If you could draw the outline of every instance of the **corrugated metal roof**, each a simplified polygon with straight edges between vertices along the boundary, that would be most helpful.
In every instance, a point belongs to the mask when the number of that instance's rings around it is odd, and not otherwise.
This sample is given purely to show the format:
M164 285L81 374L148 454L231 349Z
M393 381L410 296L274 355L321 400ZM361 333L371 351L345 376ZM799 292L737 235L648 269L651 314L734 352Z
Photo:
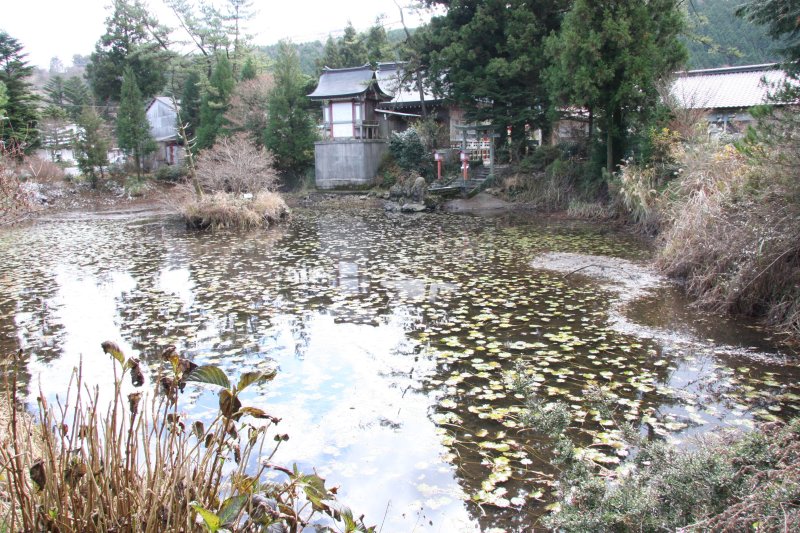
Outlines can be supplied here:
M376 79L375 73L369 64L359 67L339 69L330 69L326 67L323 71L316 89L308 96L312 99L321 100L333 98L358 96L366 92ZM376 84L379 92L382 92L380 85ZM387 98L391 96L390 94L384 94Z
M787 79L785 73L775 64L765 64L736 67L698 70L679 73L672 86L672 94L683 108L693 109L746 108L765 103L772 84L781 83Z

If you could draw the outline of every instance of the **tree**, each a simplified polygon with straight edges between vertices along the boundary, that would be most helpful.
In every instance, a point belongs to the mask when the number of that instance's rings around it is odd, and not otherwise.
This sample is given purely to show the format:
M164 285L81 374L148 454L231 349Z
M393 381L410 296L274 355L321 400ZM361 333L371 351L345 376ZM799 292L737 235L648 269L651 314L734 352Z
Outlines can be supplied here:
M23 53L23 46L14 38L4 31L0 31L0 82L5 86L7 102L5 106L6 120L0 121L0 140L8 150L20 148L27 151L35 147L38 142L38 118L37 106L38 98L33 92L30 84L27 80L33 72L33 67L28 64L25 58L27 54Z
M68 116L65 110L61 107L51 104L45 108L42 114L40 122L41 145L50 152L51 160L55 161L59 160L61 150L72 146L74 142L72 130L69 127Z
M248 56L242 68L240 75L240 80L242 81L253 80L258 76L256 68L255 62L252 56Z
M341 62L343 67L350 67L361 66L368 62L367 49L364 42L364 36L358 33L349 20L341 38L338 44L338 49Z
M272 154L253 144L246 133L236 133L231 136L222 138L211 147L200 152L197 158L197 177L204 190L212 192L228 192L237 195L248 193L254 194L266 190L274 190L280 181L274 167Z
M606 154L606 170L611 174L621 160L632 127L644 124L657 103L656 82L677 69L686 59L686 50L678 38L684 27L684 19L679 0L651 0L639 2L620 2L616 0L576 0L564 20L559 34L549 37L547 45L547 55L553 63L548 72L550 87L560 104L585 107L598 116L600 125L605 134Z
M324 47L322 56L319 61L319 67L340 68L344 66L340 52L338 42L330 35L329 35Z
M301 73L297 52L293 45L282 40L274 67L275 88L270 92L268 122L265 134L265 146L275 155L275 168L290 177L298 177L312 164L314 156L313 144L316 137L316 128L308 107L308 100L306 96L308 88L308 79Z
M141 173L143 158L154 151L156 147L151 135L149 123L146 116L141 93L137 84L136 75L129 66L124 72L121 91L121 95L116 127L118 145L127 155L133 157L138 178L141 178Z
M251 142L259 148L263 146L264 134L267 124L269 97L274 85L273 76L266 74L253 79L239 82L234 89L230 101L228 110L225 115L225 119L231 132L244 132L248 134Z
M86 70L86 75L96 97L103 102L118 102L121 98L121 82L125 68L130 68L136 76L140 90L145 97L151 97L159 93L166 83L164 63L168 56L158 41L166 41L166 32L149 13L140 0L113 0L111 7L112 13L106 20L106 32L97 43Z
M800 3L796 0L752 0L737 11L740 16L744 16L752 22L763 25L767 28L769 35L774 39L782 41L781 51L787 59L789 70L796 74L800 73Z
M90 90L84 81L79 76L73 76L64 81L63 88L63 94L65 109L73 121L77 121L82 112L84 106L90 105L92 101Z
M229 102L235 83L230 63L223 54L218 60L210 81L210 85L202 101L200 109L200 123L196 137L198 149L209 148L214 144L218 135L222 133L226 124L225 114L228 109Z
M185 126L187 135L191 140L195 137L197 129L200 123L201 94L200 89L200 75L195 70L191 70L185 80L180 102L179 119Z
M8 103L8 96L6 87L4 83L0 81L0 121L4 120L6 116L5 111L6 106Z
M433 17L425 31L418 30L415 37L421 69L428 69L428 81L439 94L446 96L461 107L470 121L489 121L498 126L511 126L516 146L521 148L526 125L547 131L549 124L547 113L550 106L550 98L545 88L544 71L548 64L544 56L544 38L552 32L558 30L562 16L570 2L566 0L545 0L534 2L527 0L427 0L428 4L438 4L447 7L447 15Z
M79 130L75 145L76 156L79 169L85 176L89 177L92 188L96 188L99 179L104 179L104 168L108 166L108 152L110 141L106 126L101 118L91 106L85 106L80 115L78 121Z
M383 26L380 18L378 18L373 26L369 28L364 37L364 44L366 59L373 66L379 62L386 59L390 48L386 32Z

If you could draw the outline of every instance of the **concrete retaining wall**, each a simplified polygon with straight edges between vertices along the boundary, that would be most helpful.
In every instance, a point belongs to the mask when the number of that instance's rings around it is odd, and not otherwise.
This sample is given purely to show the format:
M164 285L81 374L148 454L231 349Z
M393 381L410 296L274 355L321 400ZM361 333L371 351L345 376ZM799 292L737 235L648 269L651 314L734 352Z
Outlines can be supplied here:
M335 140L315 142L315 176L316 186L321 189L330 189L341 187L368 185L373 183L381 160L388 148L388 142L384 140Z

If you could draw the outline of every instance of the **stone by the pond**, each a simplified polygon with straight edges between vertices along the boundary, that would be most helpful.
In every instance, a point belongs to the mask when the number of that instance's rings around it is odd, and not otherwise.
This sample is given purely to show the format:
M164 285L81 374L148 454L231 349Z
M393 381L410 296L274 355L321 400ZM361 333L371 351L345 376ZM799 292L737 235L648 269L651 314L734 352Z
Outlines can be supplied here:
M401 206L400 211L408 213L422 212L427 209L425 205L420 203L406 203Z
M418 176L415 180L412 186L411 191L410 197L417 202L422 203L424 199L427 192L427 183L423 176Z

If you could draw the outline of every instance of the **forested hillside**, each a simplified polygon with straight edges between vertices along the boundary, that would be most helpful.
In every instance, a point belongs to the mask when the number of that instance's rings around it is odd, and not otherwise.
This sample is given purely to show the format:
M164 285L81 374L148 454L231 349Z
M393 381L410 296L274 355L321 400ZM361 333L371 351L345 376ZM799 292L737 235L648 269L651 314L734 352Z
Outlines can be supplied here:
M688 5L690 28L695 35L685 40L689 53L688 69L696 69L776 62L780 60L775 43L766 33L765 29L736 16L734 11L742 5L742 0L692 0Z

